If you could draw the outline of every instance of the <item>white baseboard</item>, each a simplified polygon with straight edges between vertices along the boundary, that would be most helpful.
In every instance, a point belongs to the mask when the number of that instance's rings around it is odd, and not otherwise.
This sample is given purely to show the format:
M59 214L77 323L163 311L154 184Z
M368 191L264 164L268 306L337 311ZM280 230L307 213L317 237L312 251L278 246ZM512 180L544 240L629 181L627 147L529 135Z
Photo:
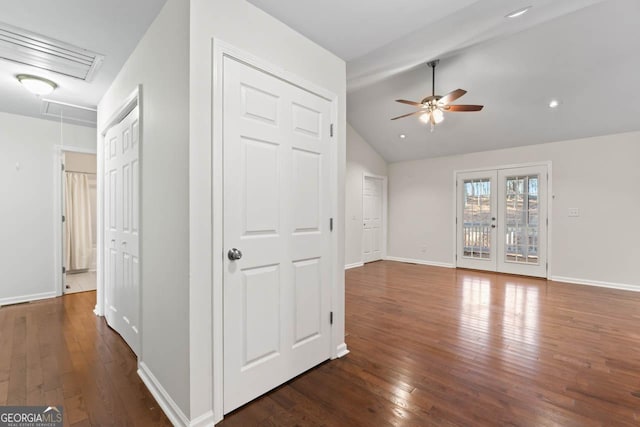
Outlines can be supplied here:
M349 350L347 348L346 343L341 343L337 348L336 358L340 358L346 356L349 352Z
M214 415L213 411L209 411L204 414L192 420L191 421L189 425L191 427L207 427L214 426L215 422Z
M55 298L58 294L54 291L49 292L34 294L19 296L14 297L0 298L0 306L22 303L52 298Z
M454 264L423 260L404 258L399 257L387 256L385 260L416 264L423 265L439 267L450 268L455 268Z
M353 263L345 265L345 270L351 269L354 268L361 267L365 264L362 262L355 262L357 263Z
M559 276L551 276L549 280L559 282L582 285L610 288L614 289L631 291L640 292L640 285L635 285L618 283L592 280Z
M173 425L179 427L190 427L190 423L188 418L182 411L171 397L162 386L146 365L144 362L139 362L137 373L150 392Z

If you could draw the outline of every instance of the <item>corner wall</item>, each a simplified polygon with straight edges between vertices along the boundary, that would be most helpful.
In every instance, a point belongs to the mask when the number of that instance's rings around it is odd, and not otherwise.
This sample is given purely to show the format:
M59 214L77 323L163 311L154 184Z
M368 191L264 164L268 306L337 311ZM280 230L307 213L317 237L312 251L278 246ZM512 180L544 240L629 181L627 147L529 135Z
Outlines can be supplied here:
M158 399L170 418L182 422L190 416L189 365L189 197L189 0L168 0L98 105L99 135L106 122L132 92L141 84L141 234L140 238L141 264L141 369L153 381L156 388L150 387L156 398L161 394L165 399ZM98 162L102 162L102 149L98 149Z
M387 176L387 162L347 123L346 175L345 180L346 191L345 220L345 267L351 267L361 265L363 261L363 252L362 248L363 238L363 177L365 173L380 176Z
M640 276L637 265L640 254L640 232L637 227L640 199L638 195L640 147L640 132L628 133L462 155L395 163L389 165L390 183L389 256L453 265L455 248L453 239L454 213L454 170L487 168L539 161L552 161L552 177L553 195L550 217L552 231L550 245L549 274L552 279L640 290ZM581 217L568 217L569 208L579 208Z
M54 195L61 190L55 188L54 174L61 172L55 147L60 146L96 150L96 136L94 128L79 126L0 112L0 198L2 202L0 206L0 253L0 305L36 300L56 296L56 276L61 274L62 260L57 266L55 251L60 249L54 245L54 226L62 227L58 217L54 212Z

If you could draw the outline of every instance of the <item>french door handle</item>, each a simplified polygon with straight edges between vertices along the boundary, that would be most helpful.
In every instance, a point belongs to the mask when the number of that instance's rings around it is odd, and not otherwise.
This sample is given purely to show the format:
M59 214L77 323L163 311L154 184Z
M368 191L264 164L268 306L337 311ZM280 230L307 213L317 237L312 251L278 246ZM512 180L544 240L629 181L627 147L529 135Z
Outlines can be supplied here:
M235 248L233 248L229 250L227 255L228 255L229 260L233 261L240 260L242 257L242 252L239 250Z

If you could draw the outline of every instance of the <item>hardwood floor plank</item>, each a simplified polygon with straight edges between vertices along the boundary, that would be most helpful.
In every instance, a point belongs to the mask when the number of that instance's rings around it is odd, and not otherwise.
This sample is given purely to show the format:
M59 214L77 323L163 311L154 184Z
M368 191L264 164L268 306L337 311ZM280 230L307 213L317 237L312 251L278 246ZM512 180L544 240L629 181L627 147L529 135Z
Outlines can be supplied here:
M640 332L635 326L640 318L640 293L558 283L534 278L423 266L383 261L346 271L346 339L350 352L344 359L328 362L296 378L265 396L280 404L275 408L263 397L237 410L219 425L270 425L279 419L293 420L291 413L311 413L328 426L412 425L429 426L638 426L640 417Z
M63 405L64 427L105 426L167 426L171 425L136 373L137 360L120 336L105 325L104 319L96 317L93 312L95 304L95 292L85 292L43 301L0 308L0 390L0 404Z
M219 426L504 426L541 427L640 426L640 332L635 325L640 318L640 293L589 287L516 276L422 266L383 261L346 272L346 340L350 352L345 358L326 362L226 416ZM136 359L123 340L92 312L96 293L87 292L35 303L0 308L0 404L63 404L65 413L64 426L167 426L171 425L137 375Z
M27 374L26 367L26 340L27 336L26 323L26 314L14 317L13 328L13 343L10 363L9 388L7 402L8 405L26 405L27 396L26 383L26 378Z

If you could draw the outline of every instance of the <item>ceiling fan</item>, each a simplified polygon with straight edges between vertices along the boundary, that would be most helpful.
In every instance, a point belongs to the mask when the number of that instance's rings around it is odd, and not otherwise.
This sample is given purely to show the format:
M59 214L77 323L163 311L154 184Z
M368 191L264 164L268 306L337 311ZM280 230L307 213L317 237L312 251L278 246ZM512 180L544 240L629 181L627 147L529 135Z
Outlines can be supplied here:
M432 95L424 98L421 102L417 102L399 99L397 102L414 106L419 108L419 110L390 119L395 120L406 117L415 115L419 115L419 118L422 122L431 124L431 131L433 131L436 124L441 123L444 119L443 111L458 112L469 112L482 110L483 105L451 105L452 102L466 94L466 91L462 89L457 89L443 96L435 95L435 68L440 60L435 60L427 63L428 66L432 68Z

